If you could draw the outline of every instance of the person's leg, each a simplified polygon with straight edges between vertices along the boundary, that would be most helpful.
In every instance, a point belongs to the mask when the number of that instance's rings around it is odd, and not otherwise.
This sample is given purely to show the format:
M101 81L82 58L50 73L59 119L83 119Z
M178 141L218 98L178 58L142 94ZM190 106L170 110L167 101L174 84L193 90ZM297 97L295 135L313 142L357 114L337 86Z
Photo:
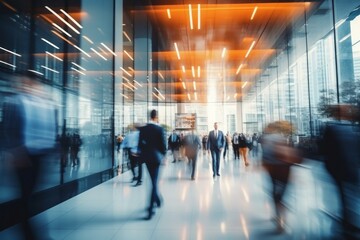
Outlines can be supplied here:
M134 156L130 153L130 150L129 153L130 167L133 177L132 181L135 181L136 179L135 166L136 168L136 160Z
M220 171L219 173L220 167L220 161L221 151L216 151L216 173L219 177L220 175Z
M216 152L215 150L211 150L212 163L213 177L215 177L216 171Z
M196 165L197 159L197 155L195 155L192 159L192 170L191 179L194 180L195 179Z

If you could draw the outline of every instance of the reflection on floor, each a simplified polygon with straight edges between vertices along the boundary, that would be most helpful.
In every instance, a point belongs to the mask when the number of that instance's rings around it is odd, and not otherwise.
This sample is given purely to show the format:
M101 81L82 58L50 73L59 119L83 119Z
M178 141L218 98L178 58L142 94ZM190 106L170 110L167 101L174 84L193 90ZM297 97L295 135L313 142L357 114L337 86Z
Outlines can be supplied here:
M195 181L190 180L190 166L184 161L171 164L172 156L168 157L161 171L160 189L163 199L163 206L156 210L155 216L149 221L142 220L146 215L145 209L148 202L148 193L150 186L149 178L144 165L144 174L143 185L136 187L131 182L132 177L130 171L83 193L36 216L31 220L38 223L38 232L43 236L49 235L49 239L99 239L103 240L112 239L177 239L181 240L190 239L196 240L245 239L326 239L330 238L332 219L326 212L337 213L336 202L328 212L323 196L332 192L331 186L324 181L325 172L319 163L311 161L304 162L304 167L293 167L291 184L287 190L285 202L288 207L285 232L279 233L273 220L273 209L269 193L268 177L253 156L250 167L245 167L243 161L233 160L231 156L222 161L221 170L221 176L213 179L212 174L210 157L206 154L199 154L197 174ZM0 239L19 239L19 226L15 226L0 233ZM332 196L330 201L337 201Z

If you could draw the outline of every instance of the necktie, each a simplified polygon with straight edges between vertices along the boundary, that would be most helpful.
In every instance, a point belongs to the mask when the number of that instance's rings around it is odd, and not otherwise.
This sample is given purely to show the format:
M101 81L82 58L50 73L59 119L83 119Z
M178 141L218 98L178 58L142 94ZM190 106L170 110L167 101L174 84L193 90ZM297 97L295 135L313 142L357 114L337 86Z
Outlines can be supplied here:
M217 138L217 131L215 131L215 138Z

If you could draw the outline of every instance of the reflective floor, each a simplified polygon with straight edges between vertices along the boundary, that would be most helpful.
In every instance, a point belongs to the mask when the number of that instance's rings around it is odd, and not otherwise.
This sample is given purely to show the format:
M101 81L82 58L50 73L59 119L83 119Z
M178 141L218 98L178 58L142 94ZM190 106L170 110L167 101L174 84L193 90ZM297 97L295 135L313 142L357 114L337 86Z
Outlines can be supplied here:
M37 223L39 233L46 239L99 239L103 240L112 239L177 239L181 240L190 239L196 240L245 239L328 239L334 236L334 226L337 213L337 197L321 163L309 160L304 161L303 166L292 168L292 177L284 200L287 207L284 232L279 232L273 219L274 215L273 207L269 192L270 187L267 175L259 165L256 157L251 157L251 166L245 167L243 162L236 160L230 155L221 161L221 176L213 179L210 158L206 153L199 154L197 173L195 181L190 180L190 165L184 160L172 164L172 155L168 156L166 162L161 168L160 189L163 199L163 205L157 209L154 217L149 221L143 220L146 214L150 184L145 166L143 184L137 187L131 182L132 176L130 170L111 180L89 190L38 215L31 220ZM18 225L0 232L0 239L21 239Z

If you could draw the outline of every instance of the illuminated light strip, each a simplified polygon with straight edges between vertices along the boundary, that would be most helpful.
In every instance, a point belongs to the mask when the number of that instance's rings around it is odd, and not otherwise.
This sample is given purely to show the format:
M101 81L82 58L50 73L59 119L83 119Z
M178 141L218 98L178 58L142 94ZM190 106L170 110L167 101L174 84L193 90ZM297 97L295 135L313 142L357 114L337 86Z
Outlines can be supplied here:
M55 73L59 73L60 72L53 69L47 67L43 65L40 66L45 69L46 69Z
M253 48L255 44L255 41L253 41L249 49L248 50L246 55L245 58L247 58Z
M189 9L189 13L190 25L191 31L193 28L193 24L192 13L192 9L191 4L188 5Z
M71 20L72 20L72 22L76 24L78 27L82 29L83 28L75 19L70 16L72 15L70 15L62 9L60 9L61 12Z
M336 23L335 26L336 29L342 25L346 20L347 19L342 19Z
M87 75L86 74L80 71L79 70L72 67L71 68L71 69L83 75Z
M59 15L53 10L47 6L44 7L51 12L53 14L64 23L75 32L78 34L79 34L81 33L70 24L66 21Z
M139 89L135 86L128 80L129 81L127 81L130 86L136 90Z
M170 9L167 9L167 14L169 19L171 19L171 16Z
M100 44L105 47L109 52L115 56L118 56L114 53L116 52L114 52L107 46L103 43Z
M189 100L190 101L191 101L191 97L189 92L187 95Z
M186 87L185 82L182 82L183 87L186 91Z
M182 65L182 70L185 74L185 67L186 66Z
M130 70L134 72L135 71L132 67L128 67Z
M180 55L176 41L174 44L177 56L180 61Z
M201 70L200 72L200 66L198 66L198 78L200 78L200 74Z
M246 86L248 82L247 81L243 84L242 88L246 88L244 87Z
M68 40L57 32L58 31L52 30L51 31L51 32L58 36L60 38L64 41L71 45L75 45L70 41Z
M63 59L62 59L59 57L58 57L55 55L47 51L45 51L47 54L60 61L63 61Z
M79 47L74 44L72 44L73 46L74 47L85 54L86 56L91 57L90 55Z
M43 38L40 39L53 47L57 49L59 49L59 47L47 40Z
M197 92L194 93L195 99L196 100L198 100L197 96Z
M235 93L234 96L235 99L237 97L237 93Z
M159 76L164 80L165 80L162 74L160 73L162 72L158 72Z
M121 67L119 68L129 76L132 77L132 75L123 68Z
M224 46L222 53L221 57L222 55L222 58L224 58L226 50L226 48Z
M238 74L243 66L243 64L240 64L240 65L237 70L236 73L237 74Z
M195 69L193 65L192 68L192 75L195 79Z
M201 28L201 15L200 4L198 4L198 30L202 29Z
M6 65L10 66L14 68L16 68L16 66L9 63L5 62L1 60L0 59L0 63L2 63Z
M125 95L120 93L120 95L121 95L127 99L129 98Z
M132 42L130 38L124 30L123 33L127 39L131 42Z
M94 49L92 48L90 48L92 51L102 58L106 61L107 61L107 59Z
M108 52L107 52L103 49L100 47L97 48L105 55L108 56Z
M153 88L156 90L163 100L165 100L165 98L161 93L156 87Z
M249 239L249 235L246 222L242 214L241 216L241 223L244 234L246 237L246 239Z
M159 100L161 100L159 96L158 96L153 92L152 92L155 97Z
M13 7L4 1L2 1L2 4L9 8L10 9L15 12L17 12L17 10Z
M344 41L350 37L351 37L351 33L349 33L349 34L343 37L339 42L340 43L344 42Z
M196 92L196 83L197 82L193 81L193 87Z
M83 38L89 42L89 43L94 44L92 40L91 40L86 36L85 35L81 37L83 37Z
M135 80L134 79L135 84L139 85L141 87L143 86L138 82Z
M124 83L122 83L124 86L132 91L133 91L135 90L131 88L131 87Z
M21 55L19 54L4 48L0 47L0 49L7 52L19 57L21 57Z
M127 78L123 76L122 78L129 82L129 78L128 80Z
M65 34L70 37L72 37L69 33L55 23L52 23L55 27Z
M44 74L40 72L37 72L39 71L29 69L29 70L27 71L32 72L34 73L42 76Z
M125 50L124 51L124 52L133 62L134 60L130 54Z
M258 7L256 6L253 11L251 18L251 20L253 20L257 11Z
M84 71L85 71L87 70L74 62L71 62L73 65L79 68Z

